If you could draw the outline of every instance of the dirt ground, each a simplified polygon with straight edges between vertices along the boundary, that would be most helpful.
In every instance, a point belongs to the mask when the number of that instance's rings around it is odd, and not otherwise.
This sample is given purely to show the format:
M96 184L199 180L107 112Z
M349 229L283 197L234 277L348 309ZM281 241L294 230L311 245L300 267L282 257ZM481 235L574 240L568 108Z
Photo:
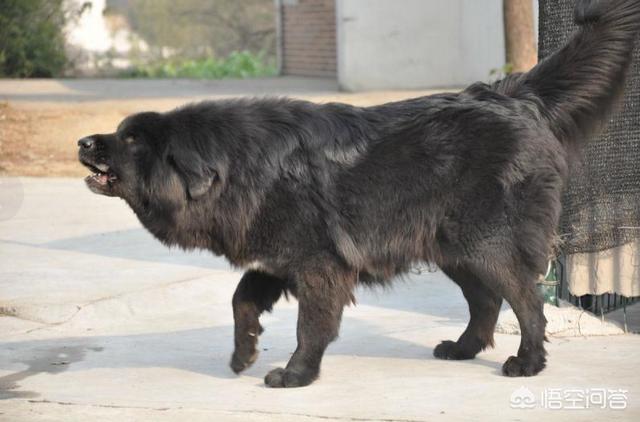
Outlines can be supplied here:
M75 142L82 135L111 129L116 122L125 115L120 111L102 107L89 109L84 106L38 109L27 109L3 102L0 106L0 170L1 174L28 176L80 176L87 172L77 164Z
M130 97L110 98L87 101L56 101L14 100L10 98L0 103L0 173L5 175L49 177L56 176L84 176L87 172L76 160L77 149L76 140L89 134L112 132L123 118L132 113L147 110L165 111L190 101L188 94L179 98L135 98L135 93ZM353 94L336 92L307 92L294 96L318 102L339 101L361 106L383 103L430 93L426 91L404 91L363 93ZM0 101L3 97L0 89Z
M61 105L57 107L40 107L33 105L14 104L6 102L0 105L0 173L8 175L52 177L53 176L81 176L86 174L86 170L78 164L76 140L87 134L112 132L120 120L136 110L129 107L122 107L118 104L108 103Z

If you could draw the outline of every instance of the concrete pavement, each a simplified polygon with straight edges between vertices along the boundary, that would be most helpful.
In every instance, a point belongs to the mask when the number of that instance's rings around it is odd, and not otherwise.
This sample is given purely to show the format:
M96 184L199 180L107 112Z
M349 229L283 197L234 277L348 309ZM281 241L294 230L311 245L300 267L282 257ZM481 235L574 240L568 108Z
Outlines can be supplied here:
M0 330L0 421L37 420L145 420L244 421L389 420L412 421L441 420L592 420L600 417L612 420L637 420L640 415L640 335L577 338L550 338L548 368L536 378L512 379L499 375L502 362L517 350L519 336L497 334L497 347L470 361L438 361L431 352L441 339L456 339L467 323L467 308L457 287L438 272L412 276L389 291L358 291L358 306L346 309L340 337L327 351L320 380L305 389L277 390L264 388L262 378L271 368L285 364L295 346L296 303L280 302L273 313L262 318L266 331L260 341L261 354L256 364L240 377L227 368L233 342L231 295L241 274L208 253L185 253L163 247L143 229L123 201L89 194L81 180L20 178L0 183L4 208L17 210L0 215ZM541 397L554 391L587 391L601 388L625 391L626 409L569 410L550 410ZM533 409L512 408L525 391L534 395Z

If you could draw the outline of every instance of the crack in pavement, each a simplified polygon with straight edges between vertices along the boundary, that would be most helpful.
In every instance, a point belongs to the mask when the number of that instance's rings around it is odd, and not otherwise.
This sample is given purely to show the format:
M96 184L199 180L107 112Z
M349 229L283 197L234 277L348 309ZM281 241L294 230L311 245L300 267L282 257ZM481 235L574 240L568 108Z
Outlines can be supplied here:
M200 408L193 407L192 410L215 412L216 413L239 414L253 414L271 416L287 416L313 418L327 420L362 422L372 421L383 422L423 422L426 420L418 419L394 418L371 418L349 417L320 415L290 412L275 412L256 410L223 410ZM28 400L29 403L38 404L54 404L66 406L82 406L102 408L125 409L160 411L165 411L189 409L183 406L171 407L153 407L143 406L121 405L93 403L79 403L42 399L44 400Z
M79 403L59 401L55 401L44 399L40 400L28 400L29 403L38 404L54 404L66 406L83 406L104 408L125 409L137 409L144 410L165 411L173 409L182 409L182 407L170 408L171 407L154 408L156 407L134 406L130 406L116 405L106 404L84 403Z
M17 335L23 334L27 334L53 327L61 326L70 322L86 307L111 300L117 300L129 296L156 290L164 289L176 285L191 282L205 277L201 275L172 281L158 285L144 288L132 291L122 292L94 299L83 304L76 305L76 310L68 317L60 321L48 322L20 315L20 311L15 307L8 307L6 306L0 307L0 311L3 310L7 313L1 313L5 315L25 321L41 324L43 326L32 328L23 332L17 333Z

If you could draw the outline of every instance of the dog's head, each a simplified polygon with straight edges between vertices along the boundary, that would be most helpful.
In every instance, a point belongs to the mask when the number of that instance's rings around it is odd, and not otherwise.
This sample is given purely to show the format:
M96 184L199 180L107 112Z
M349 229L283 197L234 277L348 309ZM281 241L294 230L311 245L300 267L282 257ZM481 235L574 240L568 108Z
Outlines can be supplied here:
M191 201L197 201L211 195L220 195L223 171L215 165L220 160L215 160L210 149L202 146L207 143L192 132L188 125L175 123L171 118L164 114L149 112L134 115L127 118L119 125L115 133L91 135L78 140L80 162L92 171L92 175L85 178L86 184L93 193L124 198L134 209L142 205L152 203L165 206L183 207Z

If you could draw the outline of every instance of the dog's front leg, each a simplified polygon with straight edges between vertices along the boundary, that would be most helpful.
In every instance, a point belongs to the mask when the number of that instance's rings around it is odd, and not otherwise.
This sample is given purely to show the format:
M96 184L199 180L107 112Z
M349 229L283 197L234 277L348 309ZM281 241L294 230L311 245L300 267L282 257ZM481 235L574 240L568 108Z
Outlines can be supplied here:
M300 275L297 289L299 306L297 328L297 347L285 368L277 368L268 373L265 378L266 385L272 387L298 387L307 385L313 382L319 375L321 361L328 344L338 336L340 322L344 306L353 300L352 292L355 281L355 277L345 271L336 271L334 267L329 270L314 265Z
M259 322L259 316L265 311L271 311L273 305L287 289L285 280L257 271L248 271L243 276L238 285L234 294L232 304L235 323L234 328L235 346L230 365L233 371L238 373L246 369L256 360L258 353L256 347L258 340L258 336L262 333L263 329Z

